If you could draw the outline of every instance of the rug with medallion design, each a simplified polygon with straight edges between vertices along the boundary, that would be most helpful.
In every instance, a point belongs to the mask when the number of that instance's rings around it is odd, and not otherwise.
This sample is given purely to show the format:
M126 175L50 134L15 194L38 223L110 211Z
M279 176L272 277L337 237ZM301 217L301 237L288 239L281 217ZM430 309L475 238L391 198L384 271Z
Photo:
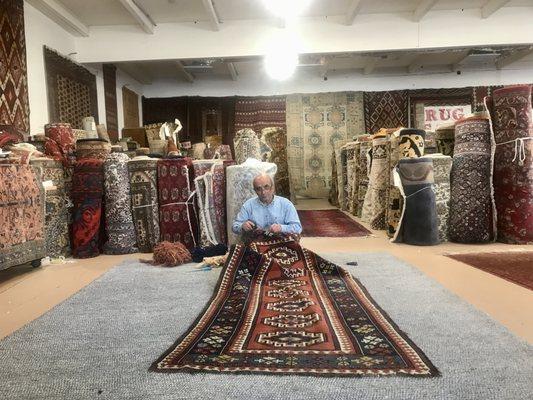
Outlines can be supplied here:
M186 334L152 365L151 370L159 372L233 372L349 376L380 375L404 375L422 377L438 376L439 372L416 345L408 338L373 300L364 287L345 270L302 247L292 238L272 238L254 242L247 246L237 245L232 248L214 294L207 307Z

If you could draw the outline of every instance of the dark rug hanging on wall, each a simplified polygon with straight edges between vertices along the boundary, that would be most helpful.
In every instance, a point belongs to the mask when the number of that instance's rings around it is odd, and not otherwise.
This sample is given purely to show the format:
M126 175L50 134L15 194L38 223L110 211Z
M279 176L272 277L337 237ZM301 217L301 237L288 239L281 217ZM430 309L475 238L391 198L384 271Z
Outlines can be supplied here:
M247 128L254 130L258 135L264 128L271 127L279 127L286 129L286 96L269 96L267 97L238 97L235 103L235 131Z
M105 97L106 122L107 132L110 138L113 143L118 140L118 123L117 106L116 83L116 67L112 64L103 64L104 93Z
M96 81L96 77L85 68L45 46L44 53L50 122L58 122L69 123L73 129L82 129L82 118L89 116L93 116L98 124L98 111Z
M29 133L29 107L27 77L26 51L24 21L24 0L1 0L0 5L0 108L0 124L12 126L15 130Z
M368 92L364 92L364 109L365 127L367 134L374 134L382 128L408 127L408 90L400 90L398 91Z

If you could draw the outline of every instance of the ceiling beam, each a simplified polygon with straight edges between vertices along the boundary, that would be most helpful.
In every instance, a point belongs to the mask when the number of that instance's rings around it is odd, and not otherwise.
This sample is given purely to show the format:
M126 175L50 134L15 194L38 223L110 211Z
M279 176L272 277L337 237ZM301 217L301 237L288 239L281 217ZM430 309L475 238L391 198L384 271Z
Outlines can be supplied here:
M117 63L116 65L118 69L122 70L125 73L129 75L133 78L138 82L144 85L152 84L153 78L149 72L147 71L145 67L136 63Z
M202 0L202 2L209 16L211 25L214 31L219 31L220 29L220 21L213 4L213 0Z
M459 70L460 68L460 64L464 62L472 53L472 52L470 49L463 54L461 55L459 59L458 59L453 63L451 65L452 72L455 72Z
M423 56L419 56L415 58L407 68L408 73L414 73L420 71L423 67L424 65L423 60Z
M146 33L150 34L154 34L155 25L146 13L132 0L118 0L123 6L133 17L137 21L139 25Z
M500 56L496 61L496 68L499 70L513 63L518 61L531 54L533 54L533 48L529 48L529 49L520 50L512 52L508 55L504 56Z
M194 77L191 73L186 70L182 62L178 60L176 60L175 63L176 68L180 75L182 77L188 82L190 83L194 82Z
M494 13L507 4L511 0L488 0L482 8L481 11L482 18L485 19L492 15Z
M231 78L233 81L237 81L238 79L238 73L235 66L233 62L227 62L226 65L230 74Z
M27 0L30 4L59 25L64 29L72 33L73 35L81 37L89 37L89 27L83 23L73 14L58 1L54 0Z
M415 22L419 22L431 9L437 2L439 0L421 0L416 8L413 13L413 19Z
M378 63L379 59L378 57L369 57L366 62L364 67L363 72L364 75L368 75L372 73L375 69Z
M352 0L348 9L347 12L345 19L345 24L347 25L351 25L353 24L355 19L361 8L362 4L362 0Z

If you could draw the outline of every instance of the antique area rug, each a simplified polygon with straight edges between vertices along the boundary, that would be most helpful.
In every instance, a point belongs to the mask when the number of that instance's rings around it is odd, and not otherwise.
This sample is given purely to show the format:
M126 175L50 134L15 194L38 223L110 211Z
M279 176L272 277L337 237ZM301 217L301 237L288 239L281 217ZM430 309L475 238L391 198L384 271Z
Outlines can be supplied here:
M450 292L416 268L387 253L321 253L324 258L345 268L365 286L375 300L440 370L441 376L429 379L404 376L361 376L356 379L284 374L243 374L219 373L171 374L149 372L152 362L193 324L213 294L221 269L199 273L194 263L174 268L156 267L138 262L133 258L112 269L73 296L11 335L0 341L0 365L9 367L0 368L0 392L5 400L50 399L224 399L249 400L252 389L254 399L359 399L468 399L507 400L526 399L531 392L531 377L533 373L533 347L514 336L504 327ZM359 266L350 266L345 263L356 260Z
M371 234L369 230L349 217L339 210L297 210L303 229L302 236L311 237L348 237L367 236Z
M480 253L458 254L447 254L446 256L502 278L509 281L529 289L533 291L533 252L529 251L510 251L506 252L494 252Z
M150 369L159 372L204 371L219 372L242 372L352 376L367 375L389 375L438 376L438 371L426 357L379 307L361 284L343 269L300 246L294 239L284 237L258 239L249 245L238 244L232 248L211 301L197 321Z

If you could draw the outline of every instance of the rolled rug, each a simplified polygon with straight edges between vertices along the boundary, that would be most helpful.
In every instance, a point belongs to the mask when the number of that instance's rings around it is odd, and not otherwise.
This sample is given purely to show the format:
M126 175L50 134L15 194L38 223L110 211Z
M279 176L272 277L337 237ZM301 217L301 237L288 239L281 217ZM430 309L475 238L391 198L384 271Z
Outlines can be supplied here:
M157 164L158 160L146 157L137 157L127 161L129 175L131 204L133 221L136 233L136 241L140 252L148 253L153 251L153 246L160 241L158 196L157 177Z
M425 156L433 161L434 181L434 188L438 220L439 240L443 242L448 240L448 222L449 216L450 190L450 176L452 165L452 157L443 155L438 153Z
M77 160L88 159L98 159L104 161L111 152L111 144L106 140L97 138L93 139L81 139L77 140L76 145L76 154Z
M497 239L502 242L513 244L526 244L533 243L533 123L531 95L532 89L530 85L518 85L495 90L493 96L493 101L487 98L487 106L491 112L491 117L494 141L496 145L494 163L494 195L497 212Z
M201 142L202 143L194 143L192 146L192 154L194 159L204 159L204 153L206 149L206 147L205 143Z
M185 158L161 159L158 162L158 186L160 221L160 230L161 240L172 242L181 242L190 250L197 246L198 236L198 228L197 213L194 201L194 176L192 159L184 157Z
M66 256L70 254L70 245L68 223L68 212L67 205L69 202L66 193L65 171L62 162L48 158L34 158L30 160L30 164L36 168L40 176L41 181L52 181L53 185L55 189L45 190L45 234L47 255L54 257L62 256Z
M76 141L70 124L66 123L52 123L45 125L45 134L48 139L45 144L45 153L53 158L62 162L64 166L71 165L74 160L74 156L76 147Z
M277 165L277 171L275 179L276 194L290 199L291 195L290 180L288 164L287 145L287 137L285 129L280 127L271 127L262 129L261 134L261 141L263 142L272 149L268 154L268 157L263 161L274 163Z
M72 179L73 220L71 228L71 233L72 253L75 258L86 258L95 257L100 254L100 243L102 240L101 230L102 216L102 207L104 186L103 161L96 159L85 159L77 161L74 165L74 171Z
M108 239L104 246L104 253L109 254L127 254L137 252L135 229L133 223L130 196L130 187L128 169L127 163L130 157L122 153L115 153L108 155L104 163L105 213L105 226Z
M84 117L82 120L82 124L83 130L87 131L86 132L86 138L89 139L96 139L99 137L96 124L94 117L90 116L88 117Z
M432 187L434 182L433 163L430 158L422 157L422 158L400 159L396 169L397 179L401 192L404 197L403 207L398 227L392 239L393 242L401 242L414 245L434 245L439 243L438 230L438 220L436 207L435 194Z
M400 159L411 158L419 158L425 154L426 135L426 131L418 129L407 128L403 128L394 132L391 136L391 154L389 160L389 166L391 175L389 177L390 184L389 186L387 212L387 236L393 237L401 215L401 211L403 207L403 198L399 190L394 184L394 178L392 174Z
M390 150L390 135L396 130L383 129L374 135L372 142L372 160L369 177L369 185L364 202L363 219L369 222L371 228L378 230L386 229L386 213L388 205L387 195L390 182L390 172L389 168Z
M227 244L228 242L227 236L226 199L227 194L226 191L226 168L232 165L235 165L235 161L231 160L223 160L221 164L214 164L211 171L212 177L212 194L213 198L212 202L214 206L214 220L211 221L218 243Z
M13 164L0 164L0 270L13 266L40 259L46 255L45 230L45 202L44 191L37 172L35 168L29 165Z
M435 139L438 152L444 155L453 156L455 139L455 123L438 126L435 132Z
M355 153L357 146L357 142L349 142L346 146L347 174L347 182L345 188L345 210L350 212L353 202L353 189L355 178Z
M251 129L246 128L240 130L236 132L234 139L235 160L237 163L241 163L245 162L249 158L253 158L262 161L262 150L261 143L256 133Z
M363 218L362 217L364 205L364 199L366 198L366 194L368 190L369 178L369 173L371 164L372 154L371 156L372 146L372 142L370 136L368 140L362 141L360 146L360 150L358 158L357 169L357 195L356 216Z
M227 186L226 184L227 192L227 224L228 240L229 244L236 244L240 238L232 232L232 224L245 201L256 196L256 194L253 189L253 180L258 174L263 173L268 174L274 178L277 171L277 166L271 163L261 162L253 159L249 159L244 163L237 165L227 167L226 172Z
M424 141L424 154L426 155L438 153L435 135L435 132L431 131L425 131L426 133Z
M492 161L491 138L489 122L488 118L468 117L457 122L455 128L455 141L451 177L450 213L448 225L449 240L461 243L480 243L492 241L494 237L494 215L495 211L492 198Z
M70 245L68 225L68 211L66 203L65 194L63 189L47 189L45 192L45 234L46 254L51 257L69 256L70 252Z

